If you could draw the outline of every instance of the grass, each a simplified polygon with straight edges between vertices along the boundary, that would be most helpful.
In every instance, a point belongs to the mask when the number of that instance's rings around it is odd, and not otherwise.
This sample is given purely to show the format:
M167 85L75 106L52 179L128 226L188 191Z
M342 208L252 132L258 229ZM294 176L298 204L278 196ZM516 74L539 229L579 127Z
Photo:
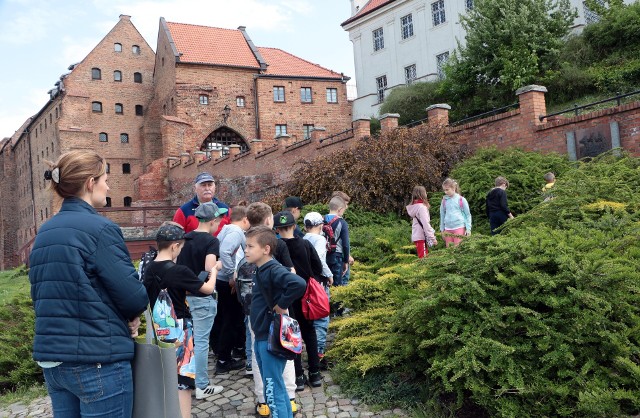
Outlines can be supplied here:
M5 408L12 404L19 403L25 405L30 404L33 400L47 396L47 391L44 385L33 385L33 386L21 388L15 391L5 393L0 396L0 408Z
M616 96L616 94L610 93L601 93L585 96L568 102L548 105L546 111L547 114L554 113L561 111L572 109L575 105L580 106L599 101L611 98ZM582 114L617 106L617 102L615 100L610 102L602 103L586 109L582 109L578 112ZM624 104L640 100L640 95L634 95L621 99L621 104ZM558 115L558 117L566 118L575 116L574 112Z

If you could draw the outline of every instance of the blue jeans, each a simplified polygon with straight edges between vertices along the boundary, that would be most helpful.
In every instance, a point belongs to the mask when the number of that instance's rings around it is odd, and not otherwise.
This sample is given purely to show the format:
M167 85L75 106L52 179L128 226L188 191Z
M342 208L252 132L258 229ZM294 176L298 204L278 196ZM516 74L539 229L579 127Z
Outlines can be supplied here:
M264 387L263 390L266 402L270 409L272 418L293 418L290 400L286 388L284 381L283 374L286 363L285 359L272 355L267 349L267 340L255 341L254 348L254 355L261 374Z
M344 268L343 262L343 257L342 253L333 252L333 253L327 254L327 264L331 271L333 275L334 282L333 285L335 286L339 286L343 285L343 266Z
M197 388L204 389L209 385L208 371L208 361L209 337L217 311L217 301L210 296L203 297L191 296L186 297L193 320L194 346L195 370L196 373L195 384Z
M345 272L342 278L342 285L347 286L350 280L350 278L351 266L348 266L347 269L346 274Z
M317 337L317 343L318 353L324 354L326 345L326 337L328 330L330 316L329 316L313 321ZM330 301L330 290L328 286L324 286L325 291Z
M245 315L245 321L244 319L246 334L245 352L246 354L246 365L248 366L252 364L252 341L250 328L250 324L249 322L250 320L248 315Z
M118 418L130 418L132 414L133 402L133 387L131 361L120 361L120 362L96 364L64 363L56 367L43 369L47 389L52 401L53 413L56 418L101 417Z

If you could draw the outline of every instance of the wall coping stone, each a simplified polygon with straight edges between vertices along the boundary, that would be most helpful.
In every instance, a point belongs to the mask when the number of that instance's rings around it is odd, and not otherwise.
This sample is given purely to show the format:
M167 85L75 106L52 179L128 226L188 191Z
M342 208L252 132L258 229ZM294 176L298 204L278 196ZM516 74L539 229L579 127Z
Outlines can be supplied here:
M442 104L434 104L426 108L426 110L427 112L433 109L442 109L451 110L451 106L445 103L440 103Z
M516 90L516 96L518 96L525 93L533 91L547 93L548 91L546 87L545 86L537 85L529 85L520 88Z

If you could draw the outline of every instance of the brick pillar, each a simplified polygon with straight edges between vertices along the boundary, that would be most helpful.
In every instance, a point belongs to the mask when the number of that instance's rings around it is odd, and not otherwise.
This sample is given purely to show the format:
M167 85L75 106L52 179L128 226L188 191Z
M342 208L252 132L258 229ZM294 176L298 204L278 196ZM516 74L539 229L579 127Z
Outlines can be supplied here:
M354 137L357 139L369 138L371 135L371 120L368 118L361 118L353 121L352 126L354 133Z
M324 127L318 126L320 127L315 127L311 129L310 136L310 141L313 143L318 143L321 138L326 137L326 128Z
M276 142L280 144L282 146L279 148L284 148L292 143L291 136L287 134L286 134L276 137Z
M251 148L255 155L256 154L263 150L263 141L260 139L256 139L258 138L254 139L251 139L249 142Z
M183 165L191 161L191 154L188 152L182 152L180 155L181 164L183 164Z
M542 123L539 118L542 115L546 115L546 109L545 94L547 91L546 87L537 85L531 85L520 88L515 92L519 100L520 114L524 121L532 125L538 125Z
M426 108L427 115L428 121L427 121L430 126L447 126L449 123L449 111L452 108L447 104L435 104Z
M202 151L194 151L194 158L195 158L197 163L198 163L206 159L207 157L206 152Z
M232 144L230 145L229 146L229 154L232 158L233 157L237 155L240 154L241 150L241 149L240 145L236 144Z
M396 129L398 126L398 121L400 114L388 113L384 114L380 117L381 128L381 132L387 132Z

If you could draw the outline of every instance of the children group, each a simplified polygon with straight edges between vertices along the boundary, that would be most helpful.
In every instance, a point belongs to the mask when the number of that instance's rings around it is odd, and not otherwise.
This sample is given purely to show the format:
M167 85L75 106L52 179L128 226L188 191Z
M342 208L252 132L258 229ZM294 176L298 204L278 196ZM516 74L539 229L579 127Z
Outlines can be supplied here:
M222 392L222 386L210 384L208 373L208 355L211 348L217 359L215 369L217 375L240 369L253 376L257 416L290 417L298 410L294 392L322 385L321 369L326 369L325 350L329 316L314 320L304 318L302 298L309 280L317 280L329 297L331 285L345 285L350 263L348 225L342 217L349 204L349 196L339 191L334 192L329 201L329 213L308 212L304 218L304 232L296 225L303 205L299 197L291 196L285 199L282 211L276 213L264 202L244 203L230 208L211 196L203 196L202 189L215 190L214 180L210 173L200 173L195 180L196 201L190 202L177 211L174 221L166 222L157 231L157 254L154 260L140 267L156 325L163 315L156 313L156 304L162 291L166 291L173 303L176 319L184 333L178 339L178 385L181 408L185 417L190 416L192 390L198 400ZM307 353L307 374L300 354L291 362L272 354L266 345L273 313L286 313L297 320ZM328 226L334 245L329 245L325 231ZM200 198L210 200L203 203Z

